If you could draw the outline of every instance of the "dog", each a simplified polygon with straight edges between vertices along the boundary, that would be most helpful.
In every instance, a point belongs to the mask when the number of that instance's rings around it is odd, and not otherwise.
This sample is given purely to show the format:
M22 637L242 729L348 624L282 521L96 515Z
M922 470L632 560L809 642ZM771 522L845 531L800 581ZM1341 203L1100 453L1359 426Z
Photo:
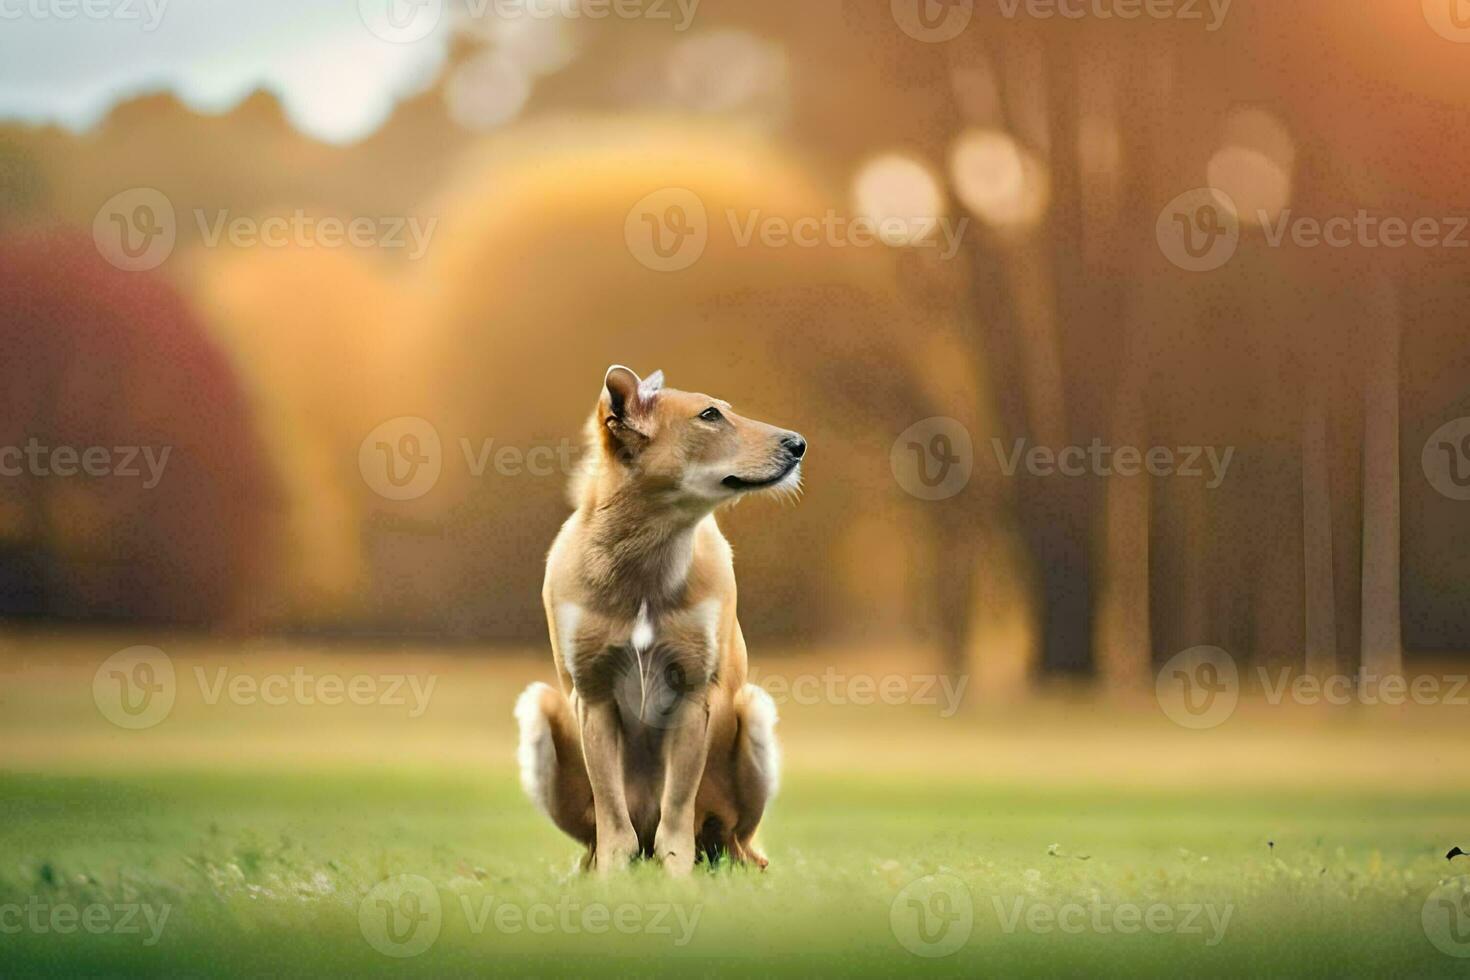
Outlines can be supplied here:
M798 433L737 415L722 399L663 387L662 371L641 380L631 369L616 364L608 370L588 432L589 450L572 488L573 513L561 529L548 555L543 597L560 689L535 682L520 695L515 710L520 732L518 758L524 790L559 828L588 848L582 866L602 873L640 857L657 859L673 875L688 874L699 859L768 866L754 839L765 808L777 790L779 773L775 704L764 690L747 682L747 649L736 614L736 587L731 548L714 520L714 511L751 493L799 494L806 440Z

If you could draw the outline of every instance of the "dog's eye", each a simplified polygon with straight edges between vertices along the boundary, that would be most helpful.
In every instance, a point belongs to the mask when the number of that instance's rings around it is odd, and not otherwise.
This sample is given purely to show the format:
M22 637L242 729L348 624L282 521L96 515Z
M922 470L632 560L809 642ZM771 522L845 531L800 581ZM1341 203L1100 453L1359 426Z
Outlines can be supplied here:
M720 411L716 408L712 406L700 413L699 418L709 422L715 422L720 421L723 417Z

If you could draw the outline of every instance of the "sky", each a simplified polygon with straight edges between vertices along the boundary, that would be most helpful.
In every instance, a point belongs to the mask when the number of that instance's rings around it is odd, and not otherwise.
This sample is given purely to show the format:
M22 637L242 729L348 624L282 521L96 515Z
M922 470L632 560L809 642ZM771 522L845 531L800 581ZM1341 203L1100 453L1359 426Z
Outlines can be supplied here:
M259 87L277 93L292 123L311 136L339 144L363 138L383 123L398 100L429 85L445 57L449 32L439 0L0 0L0 120L57 123L81 131L96 123L118 101L143 93L172 91L197 111L223 113ZM391 3L398 20L385 19Z

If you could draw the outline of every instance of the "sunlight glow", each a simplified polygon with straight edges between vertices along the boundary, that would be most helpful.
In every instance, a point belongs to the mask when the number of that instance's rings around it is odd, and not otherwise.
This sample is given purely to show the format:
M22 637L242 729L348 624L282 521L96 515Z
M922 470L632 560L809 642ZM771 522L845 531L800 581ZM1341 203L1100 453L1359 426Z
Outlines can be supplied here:
M966 207L989 225L998 229L1012 229L1034 225L1042 218L1049 202L1049 183L1044 166L1011 136L998 130L970 130L960 136L951 150L950 169L957 195Z
M897 246L910 245L924 240L933 233L944 210L943 192L934 174L921 162L905 155L891 154L871 159L859 170L854 179L852 192L857 213L873 222L885 244Z
M786 99L787 67L784 49L741 30L723 30L685 39L675 47L668 64L668 82L679 105L705 112L722 112L748 109L777 109Z
M1292 176L1296 154L1295 144L1284 124L1268 112L1254 107L1235 111L1226 121L1222 146L1210 160L1207 169L1209 186L1226 194L1234 201L1240 220L1247 225L1260 225L1274 220L1290 203L1292 195Z
M480 132L494 129L516 118L520 113L531 95L532 81L526 69L497 49L475 55L459 67L450 78L444 94L451 118L468 130Z

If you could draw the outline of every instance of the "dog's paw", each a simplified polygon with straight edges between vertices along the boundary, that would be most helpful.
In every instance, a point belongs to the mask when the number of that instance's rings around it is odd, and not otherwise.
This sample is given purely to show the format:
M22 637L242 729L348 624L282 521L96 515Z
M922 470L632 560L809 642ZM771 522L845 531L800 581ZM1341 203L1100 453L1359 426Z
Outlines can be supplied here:
M612 834L600 835L592 859L592 868L600 874L606 874L616 870L626 868L640 851L636 835L629 831L624 834Z
M731 857L734 862L740 864L753 864L763 871L768 867L769 862L765 855L751 843L747 842L743 845L738 841L733 841L731 847Z
M692 834L663 837L656 837L654 853L661 862L666 872L674 876L686 876L692 871L696 855L695 842Z

